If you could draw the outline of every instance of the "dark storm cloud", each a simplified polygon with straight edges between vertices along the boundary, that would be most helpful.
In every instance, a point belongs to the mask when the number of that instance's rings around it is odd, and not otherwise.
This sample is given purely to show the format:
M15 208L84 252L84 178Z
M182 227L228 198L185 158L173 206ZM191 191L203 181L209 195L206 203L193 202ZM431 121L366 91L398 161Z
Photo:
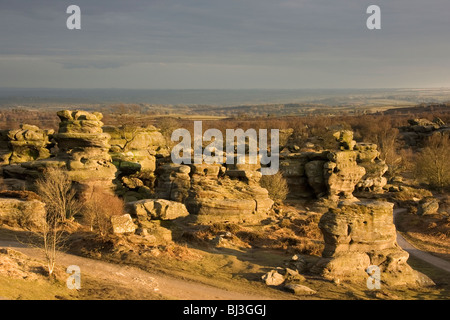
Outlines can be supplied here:
M217 73L221 70L230 77L222 81L233 82L238 86L251 80L258 82L266 69L267 75L284 75L277 85L307 85L319 87L325 83L320 77L329 77L327 85L338 83L350 86L361 84L361 79L371 74L376 78L366 80L367 85L386 83L384 79L396 68L396 74L391 79L399 79L398 72L404 73L405 79L418 70L431 70L449 65L448 52L450 48L448 41L450 26L447 16L450 6L449 0L400 0L396 1L326 0L165 0L146 1L130 0L25 1L21 0L10 1L0 0L0 68L5 67L7 59L39 59L48 63L48 74L57 74L57 65L69 70L81 69L93 75L96 70L117 69L117 76L130 72L135 65L141 64L164 78L167 66L185 64L187 68L180 68L180 78L188 78L188 73L205 75L201 77L192 77L192 83L200 87L209 82L221 84ZM378 4L382 9L382 31L369 31L365 26L367 17L366 8L371 4ZM66 25L66 7L75 3L81 7L81 30L67 30ZM230 74L224 70L233 66L236 73ZM267 83L262 80L252 86L257 87ZM12 65L6 65L8 72L13 73ZM249 72L254 72L249 78L245 79ZM177 71L168 72L175 77ZM146 77L143 73L137 81ZM204 81L208 77L214 81Z

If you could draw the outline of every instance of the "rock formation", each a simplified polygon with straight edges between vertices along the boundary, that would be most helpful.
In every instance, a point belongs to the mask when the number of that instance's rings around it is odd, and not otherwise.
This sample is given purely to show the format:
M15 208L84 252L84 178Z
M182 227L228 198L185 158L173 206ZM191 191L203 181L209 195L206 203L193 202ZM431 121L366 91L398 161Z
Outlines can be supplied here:
M446 134L450 134L450 126L446 124L439 118L436 118L432 121L425 119L408 119L408 126L404 126L399 128L401 138L405 141L406 145L413 147L420 146L425 139L430 136L437 133Z
M112 181L115 177L116 172L116 168L111 161L109 153L110 146L109 143L110 135L102 131L103 124L101 121L103 115L97 112L91 113L83 111L70 111L66 110L56 113L61 121L59 125L59 132L53 136L58 145L59 150L55 160L64 161L71 180L77 183L82 187L82 191L92 190L95 186L106 190L112 187Z
M388 169L388 167L384 161L379 158L379 152L376 144L368 143L356 143L355 148L357 155L357 160L358 165L365 168L365 173L363 177L358 182L356 187L360 190L376 192L383 192L383 187L387 184L387 180L384 176Z
M268 191L258 184L262 174L258 171L259 165L251 164L233 164L226 167L219 164L197 164L191 165L192 169L191 187L189 190L189 195L185 202L186 206L191 214L196 215L196 221L200 223L227 222L233 222L237 223L241 222L252 223L262 220L272 207L273 202L268 195Z
M110 154L114 163L120 171L126 174L135 173L139 171L155 171L156 165L155 155L165 146L165 140L161 133L153 126L149 126L145 128L130 126L124 126L118 127L106 126L102 129L111 136L110 143Z
M318 272L323 276L329 279L340 279L354 281L365 281L368 277L366 271L368 267L374 265L380 268L381 275L380 282L390 286L408 285L412 286L432 284L431 280L411 268L407 263L409 254L401 249L396 242L396 231L393 221L393 204L387 202L373 201L353 201L347 200L339 203L338 208L332 208L322 216L319 225L324 237L325 245L321 260L314 266L313 271Z
M102 115L96 112L74 111L64 110L57 113L60 121L58 133L52 135L57 144L57 152L56 157L44 158L50 154L44 151L44 146L49 143L47 137L50 132L44 131L32 126L22 126L21 130L10 132L9 136L13 147L13 157L15 151L18 159L28 160L17 165L3 166L3 175L7 178L32 182L36 179L45 168L53 167L66 169L71 180L75 182L82 192L86 192L98 187L104 190L110 190L117 170L111 161L111 157L108 153L110 147L108 134L102 132ZM30 150L40 150L35 152L30 154Z
M36 126L23 124L19 130L12 130L8 132L9 143L12 149L12 153L9 162L12 163L18 163L27 162L50 157L50 152L47 146L50 145L49 136L53 134L53 130L41 130Z
M22 124L18 130L0 130L0 165L6 165L15 164L32 161L40 159L45 159L50 157L50 152L49 148L51 144L51 137L54 131L52 130L43 130L34 125Z
M159 198L181 202L183 202L188 196L188 192L191 186L191 179L189 174L191 170L190 166L186 165L181 165L170 163L163 163L157 168L155 173L157 177L155 189L156 197Z

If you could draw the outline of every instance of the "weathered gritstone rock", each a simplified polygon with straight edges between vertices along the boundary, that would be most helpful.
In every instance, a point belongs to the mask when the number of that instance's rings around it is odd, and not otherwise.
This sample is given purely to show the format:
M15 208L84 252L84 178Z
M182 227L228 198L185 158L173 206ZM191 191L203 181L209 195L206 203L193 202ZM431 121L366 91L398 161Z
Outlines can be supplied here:
M312 187L308 183L308 178L306 174L305 165L309 162L307 155L302 153L291 153L293 154L288 154L283 157L280 162L280 171L285 178L288 185L289 189L288 199L309 198L313 197L313 192Z
M366 172L356 185L357 189L364 191L383 192L383 188L387 183L387 179L383 176L388 169L388 167L385 162L379 159L380 152L377 149L377 144L367 143L357 143L354 148L357 153L357 160L358 165L364 167Z
M101 121L102 115L96 112L92 113L81 111L73 111L66 110L56 113L61 120L58 133L53 135L54 140L58 143L58 152L55 157L47 159L40 159L33 161L24 162L14 166L7 166L3 168L4 176L10 179L19 179L27 181L33 181L40 176L43 171L47 168L57 168L66 169L70 179L76 183L82 193L91 192L95 187L105 191L111 191L113 185L112 182L115 177L117 171L108 153L109 147L109 135L102 132L101 127L103 124ZM26 136L25 131L16 132L15 136ZM36 130L32 131L27 127L29 132L33 132L33 134L44 134Z
M339 203L338 207L330 210L322 216L319 225L324 237L325 245L322 257L312 269L313 272L317 272L329 279L341 279L364 283L368 277L366 271L369 266L374 265L380 268L382 283L390 286L407 285L413 286L433 284L431 280L411 268L406 262L410 254L401 249L396 242L396 231L393 221L393 204L379 201L353 201L347 200Z
M450 134L450 126L446 124L440 118L436 118L432 121L425 119L408 119L408 126L399 127L400 135L407 145L414 147L420 146L424 140L432 135L437 134Z
M47 148L50 144L49 137L55 132L52 130L40 130L37 126L24 124L17 130L3 130L0 134L0 161L4 164L13 164L27 162L42 159L50 158L50 150Z
M164 164L159 167L155 170L156 180L156 184L155 188L156 198L159 198L181 202L183 202L187 198L189 189L191 185L191 179L189 175L191 168L187 165L168 164Z
M343 197L349 199L353 198L353 192L357 183L365 175L365 169L357 164L356 159L356 151L338 151L328 153L328 158L330 161L324 164L324 173L325 183L327 187L328 196L333 199L339 199L339 197Z
M269 198L267 190L261 187L258 183L261 177L261 173L255 170L260 165L246 164L231 165L225 172L225 167L219 164L191 164L192 170L191 186L189 190L189 195L185 202L187 208L190 213L194 215L196 222L201 223L226 222L240 222L253 223L258 222L263 219L272 207L273 201Z
M8 136L9 130L0 130L0 166L4 165L8 165L10 162L10 158L12 154L12 152L10 148L9 140Z
M173 220L179 218L188 216L189 214L184 204L178 202L161 199L146 199L127 203L126 207L128 212L129 212L135 216L140 220Z
M44 224L46 215L45 204L37 200L24 200L12 198L0 198L0 221L7 224L12 225L18 224L23 226L42 227Z
M155 171L156 167L156 161L155 156L161 149L166 147L166 142L162 134L153 126L149 126L145 128L130 126L113 127L109 126L106 126L102 129L111 136L110 143L110 154L114 163L120 171L126 174L135 173L139 171Z
M83 111L71 111L66 110L56 113L61 120L58 133L53 136L58 144L59 151L55 160L65 160L69 176L71 180L78 183L81 187L81 191L86 192L90 191L94 188L99 188L107 190L112 188L112 181L115 177L117 170L111 161L111 157L108 153L110 147L109 143L110 135L102 132L102 114L97 112L91 113Z
M438 199L431 197L426 197L419 201L417 213L419 215L432 215L437 213L439 209L439 203Z
M137 227L133 222L131 217L128 213L124 215L116 216L112 216L111 218L111 222L114 234L130 233L134 233L137 228Z
M145 199L127 203L125 209L131 216L135 217L138 225L137 234L143 236L149 244L154 246L168 243L172 241L172 230L171 220L186 217L189 213L183 203L161 199Z
M326 199L337 200L340 198L349 199L353 198L353 193L356 187L360 190L382 192L387 180L383 175L387 171L387 167L385 163L379 159L379 153L375 144L357 143L353 140L353 132L346 130L341 131L337 131L334 135L338 143L339 150L327 150L320 152L283 153L280 162L280 170L287 181L290 191L288 198L292 199L316 197L320 199Z

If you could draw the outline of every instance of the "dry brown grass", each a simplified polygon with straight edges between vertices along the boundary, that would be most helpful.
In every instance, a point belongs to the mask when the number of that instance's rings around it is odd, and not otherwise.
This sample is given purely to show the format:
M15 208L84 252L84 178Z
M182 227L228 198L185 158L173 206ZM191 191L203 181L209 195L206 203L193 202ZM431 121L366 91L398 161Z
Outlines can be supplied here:
M398 221L398 230L402 232L415 246L422 250L437 254L438 255L445 259L450 260L450 217L446 215L420 216L409 212L399 214L397 221Z

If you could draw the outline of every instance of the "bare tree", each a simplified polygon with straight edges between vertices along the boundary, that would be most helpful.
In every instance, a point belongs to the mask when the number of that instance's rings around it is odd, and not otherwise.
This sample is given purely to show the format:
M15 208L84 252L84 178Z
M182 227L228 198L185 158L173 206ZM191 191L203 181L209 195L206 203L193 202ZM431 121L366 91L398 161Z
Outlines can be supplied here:
M43 176L36 181L36 189L43 202L46 204L46 217L42 227L41 235L43 249L47 263L49 277L52 277L56 262L56 255L58 251L62 247L64 236L64 223L71 218L82 209L82 205L76 197L76 192L72 186L72 183L65 170L61 169L50 168L44 172Z
M444 188L450 186L450 168L448 164L450 157L450 136L446 135L436 134L427 139L425 146L417 156L415 171L416 176L420 182L426 183L432 187L437 188Z
M43 174L43 176L36 181L36 191L46 205L47 213L52 216L58 217L59 221L65 221L72 218L75 214L80 212L82 208L82 203L76 198L76 190L73 188L72 183L67 173L64 169L54 168L48 168Z

